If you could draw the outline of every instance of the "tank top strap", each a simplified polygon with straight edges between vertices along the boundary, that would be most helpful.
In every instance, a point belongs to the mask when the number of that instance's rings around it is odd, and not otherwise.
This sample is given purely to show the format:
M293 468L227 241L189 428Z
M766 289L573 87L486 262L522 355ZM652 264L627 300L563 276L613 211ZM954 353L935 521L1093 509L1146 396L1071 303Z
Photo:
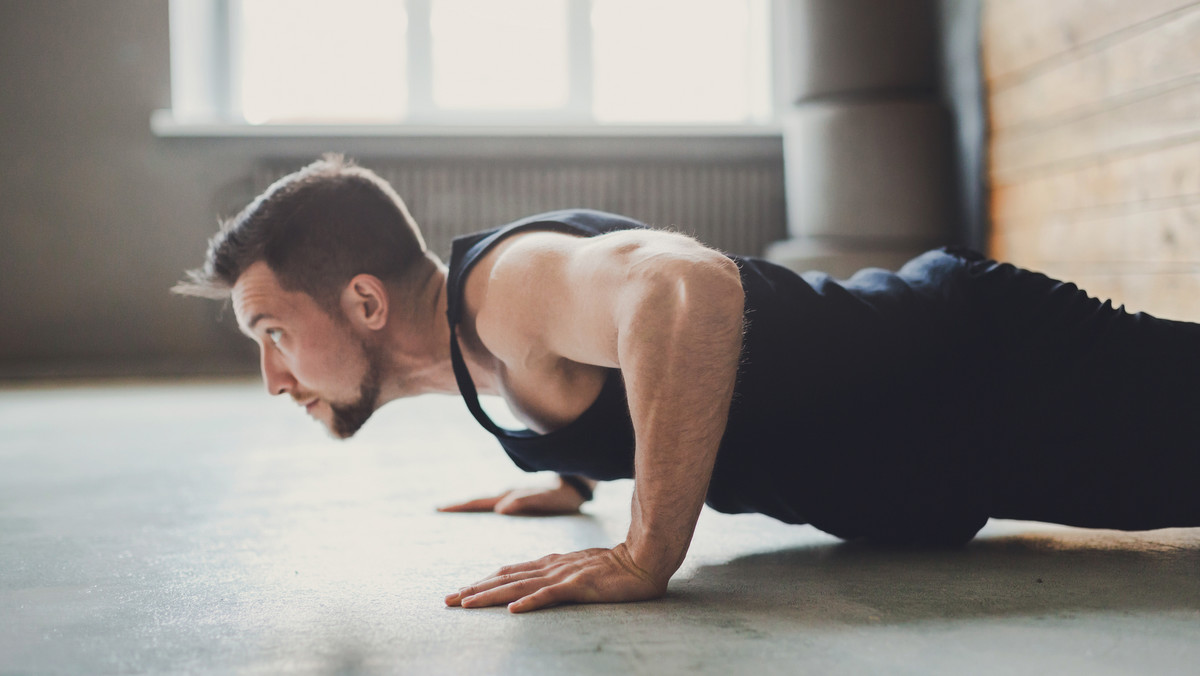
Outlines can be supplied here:
M463 358L457 337L457 326L452 326L450 343L452 364L456 381L466 404L469 410L478 422L493 435L502 436L511 432L500 427L492 420L482 408L476 388Z

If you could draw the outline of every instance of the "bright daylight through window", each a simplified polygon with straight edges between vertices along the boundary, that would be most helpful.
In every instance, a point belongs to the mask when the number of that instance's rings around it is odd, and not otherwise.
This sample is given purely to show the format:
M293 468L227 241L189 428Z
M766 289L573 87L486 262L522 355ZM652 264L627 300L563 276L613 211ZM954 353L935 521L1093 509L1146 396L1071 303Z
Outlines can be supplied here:
M222 103L211 107L213 117L250 124L412 124L417 125L580 124L757 124L770 120L769 0L345 0L173 0L172 9L202 2L217 3L209 49L217 52L207 91L217 92ZM199 41L191 37L173 46L174 53ZM178 67L172 77L188 76Z

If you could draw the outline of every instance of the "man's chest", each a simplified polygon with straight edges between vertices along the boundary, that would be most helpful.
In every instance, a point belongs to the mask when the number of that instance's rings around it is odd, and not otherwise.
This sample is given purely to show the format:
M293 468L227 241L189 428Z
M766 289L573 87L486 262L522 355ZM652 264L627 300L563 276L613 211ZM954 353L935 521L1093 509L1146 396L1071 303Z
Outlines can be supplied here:
M576 419L594 403L604 385L608 370L594 365L581 364L550 355L536 356L525 354L519 359L489 351L479 342L464 336L463 347L476 363L489 364L494 375L492 390L503 398L514 415L531 430L543 434L566 426Z
M514 414L531 429L542 434L562 428L574 421L594 403L604 385L608 373L605 369L589 365L566 363L557 367L537 370L512 369L502 366L499 372L499 384L502 395Z

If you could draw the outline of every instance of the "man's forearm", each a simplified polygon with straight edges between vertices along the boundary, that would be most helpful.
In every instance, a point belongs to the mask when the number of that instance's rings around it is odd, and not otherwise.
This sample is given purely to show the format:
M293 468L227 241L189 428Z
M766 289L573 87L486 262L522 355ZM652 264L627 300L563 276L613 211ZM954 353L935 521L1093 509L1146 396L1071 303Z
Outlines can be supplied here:
M626 545L637 567L663 584L679 568L685 556L704 501L728 415L741 352L743 321L743 294L736 266L732 262L706 267L701 275L694 275L655 291L628 320L618 345L636 437L635 484L630 531Z

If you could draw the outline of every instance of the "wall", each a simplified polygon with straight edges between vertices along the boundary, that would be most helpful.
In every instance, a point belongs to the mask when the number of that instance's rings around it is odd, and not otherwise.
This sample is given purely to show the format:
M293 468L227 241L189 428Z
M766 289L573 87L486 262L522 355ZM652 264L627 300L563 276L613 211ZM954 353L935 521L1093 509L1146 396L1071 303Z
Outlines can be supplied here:
M150 133L150 113L170 105L167 1L163 0L106 0L102 2L41 0L0 2L0 139L0 162L4 168L0 189L0 374L0 378L51 376L242 373L256 369L252 345L236 332L229 317L218 323L219 304L173 297L167 291L185 269L198 265L219 215L230 215L254 196L264 164L283 158L297 165L330 149L359 157L407 157L472 163L481 157L672 158L703 164L711 157L782 161L779 138L672 138L668 139L520 138L157 138Z
M990 173L992 191L990 251L994 256L1075 281L1094 295L1166 317L1200 321L1200 1L1189 0L986 0L983 15L983 55L991 118Z

